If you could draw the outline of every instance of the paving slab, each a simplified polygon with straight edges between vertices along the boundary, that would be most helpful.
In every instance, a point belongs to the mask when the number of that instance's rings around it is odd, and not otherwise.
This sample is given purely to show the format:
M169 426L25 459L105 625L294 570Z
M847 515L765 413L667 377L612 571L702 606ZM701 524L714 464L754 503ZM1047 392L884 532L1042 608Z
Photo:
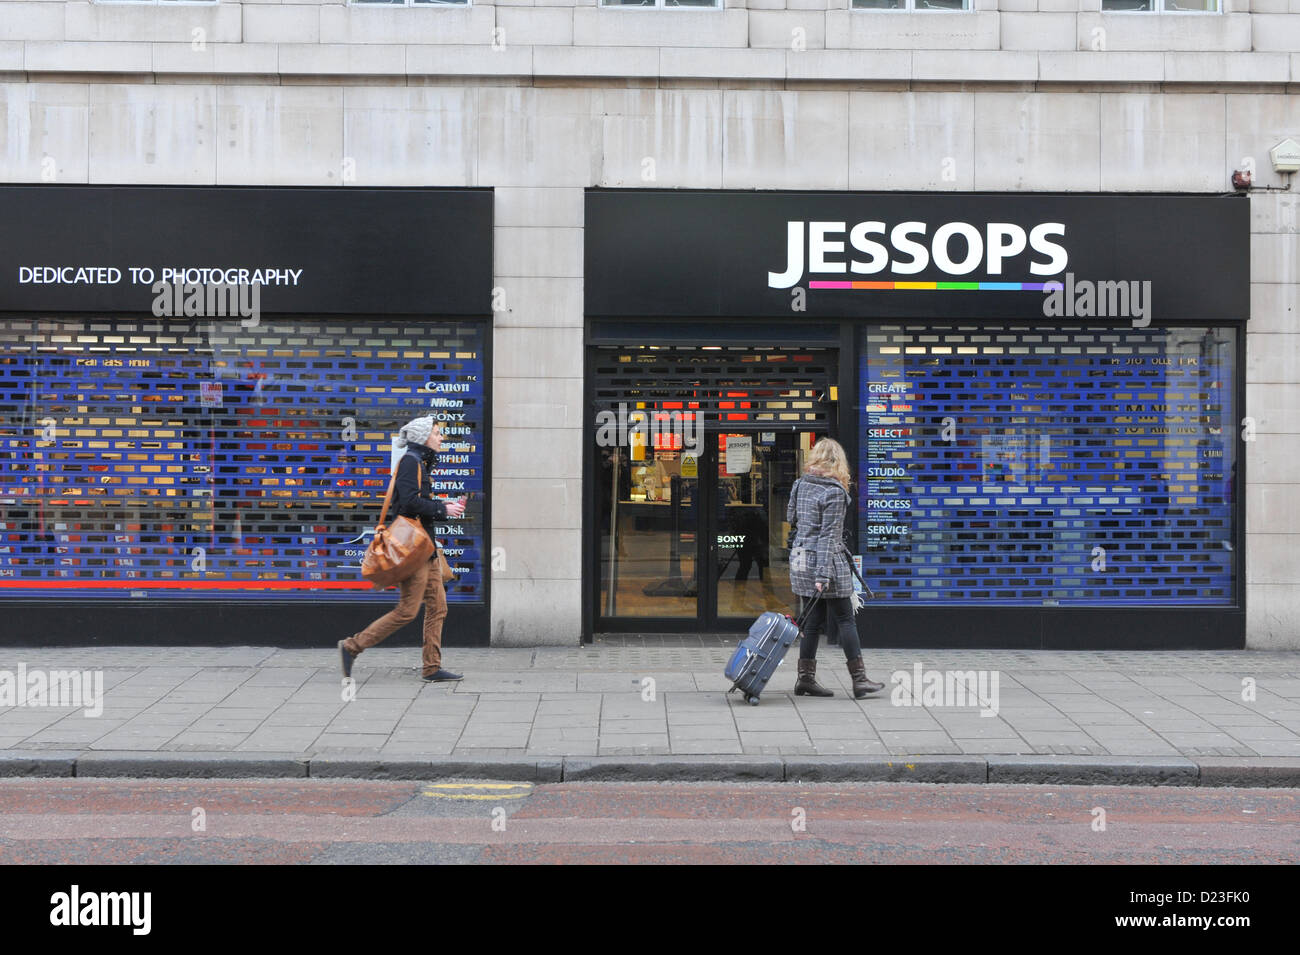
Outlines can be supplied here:
M853 773L893 773L881 765L954 765L991 781L1152 781L1181 785L1295 785L1300 761L1300 651L1085 651L913 650L868 648L869 672L878 675L925 670L994 670L1000 675L996 717L981 716L978 708L898 705L889 692L854 701L838 658L824 657L819 679L837 694L828 700L793 696L794 668L779 671L756 708L726 695L722 671L733 641L682 634L671 638L606 638L585 647L447 649L448 663L467 677L453 686L427 686L418 681L418 648L392 646L368 650L345 700L334 647L300 650L265 648L22 648L25 666L102 671L105 685L104 713L90 719L82 710L16 706L0 710L0 775L102 772L155 775L189 765L193 772L249 776L272 770L301 776L301 760L347 759L382 764L458 760L453 770L490 767L493 760L586 760L591 772L603 771L591 760L645 761L663 767L685 756L720 773L747 772L745 758L781 762L820 760L805 771L836 773L825 760L857 760ZM1256 679L1256 699L1242 700L1242 676ZM643 696L647 676L654 679L653 697Z

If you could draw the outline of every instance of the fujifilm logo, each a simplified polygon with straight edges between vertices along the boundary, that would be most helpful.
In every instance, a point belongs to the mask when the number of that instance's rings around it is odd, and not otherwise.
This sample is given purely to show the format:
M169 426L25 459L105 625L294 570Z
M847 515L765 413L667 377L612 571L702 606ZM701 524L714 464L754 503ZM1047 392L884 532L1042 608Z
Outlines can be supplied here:
M69 892L54 893L50 899L52 906L49 923L54 926L131 926L135 935L149 935L151 928L151 892L81 892L78 885L73 884Z
M1031 251L1035 256L1028 263L1029 272L1037 276L1059 275L1067 266L1069 257L1066 249L1051 237L1065 237L1065 224L1057 222L1039 223L1028 230L1014 223L992 222L981 225L963 222L947 222L934 227L923 221L903 221L891 226L883 221L863 221L851 226L845 221L791 221L787 223L787 254L784 272L768 272L768 287L777 289L792 288L806 275L873 275L885 272L895 275L917 275L932 266L949 275L964 276L978 271L989 276L1003 275L1004 262Z

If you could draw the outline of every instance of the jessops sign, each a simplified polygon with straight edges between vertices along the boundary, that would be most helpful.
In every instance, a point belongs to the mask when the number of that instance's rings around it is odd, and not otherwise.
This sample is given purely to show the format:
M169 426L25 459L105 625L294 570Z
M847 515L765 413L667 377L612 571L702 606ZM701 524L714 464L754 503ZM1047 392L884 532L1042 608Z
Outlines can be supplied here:
M405 189L10 185L0 188L0 311L159 312L156 303L183 289L190 298L208 288L254 289L263 312L339 314L343 313L473 316L490 313L492 278L492 190Z
M1249 228L1247 203L1234 196L1044 195L695 192L589 190L586 205L586 313L594 317L720 316L996 319L1058 316L1129 318L1105 313L1106 298L1091 298L1093 289L1141 293L1143 316L1160 320L1244 321L1249 309Z

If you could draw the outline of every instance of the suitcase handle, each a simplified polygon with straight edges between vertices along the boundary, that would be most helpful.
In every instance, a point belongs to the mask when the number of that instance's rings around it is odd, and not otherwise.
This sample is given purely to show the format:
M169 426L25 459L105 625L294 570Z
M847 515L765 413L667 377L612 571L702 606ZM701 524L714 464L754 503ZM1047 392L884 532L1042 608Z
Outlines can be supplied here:
M802 635L803 625L808 615L813 607L822 598L822 591L817 590L809 603L804 608L797 619L794 622Z

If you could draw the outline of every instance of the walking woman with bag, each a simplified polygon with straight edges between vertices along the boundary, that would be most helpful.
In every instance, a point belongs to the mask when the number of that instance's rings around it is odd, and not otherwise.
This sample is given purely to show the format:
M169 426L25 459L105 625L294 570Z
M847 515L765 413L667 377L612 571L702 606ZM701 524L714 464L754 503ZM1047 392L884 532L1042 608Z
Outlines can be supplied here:
M867 678L854 617L855 609L861 604L852 587L850 558L843 539L844 523L850 501L850 479L846 454L839 443L826 437L816 442L805 463L803 476L794 483L787 508L786 521L796 525L790 556L791 590L805 600L821 595L807 613L801 643L795 694L829 697L834 693L816 683L816 653L821 633L830 617L844 651L856 699L883 689L885 685Z
M338 643L343 677L350 678L355 656L379 643L416 617L424 603L422 678L425 682L458 681L462 676L441 667L441 633L448 610L442 572L444 558L433 534L433 522L463 516L466 500L446 501L433 498L430 474L443 440L441 425L430 416L411 420L399 430L395 445L402 453L397 462L393 484L393 515L418 519L433 542L433 554L427 561L421 560L415 571L400 582L400 596L397 606L361 632Z

